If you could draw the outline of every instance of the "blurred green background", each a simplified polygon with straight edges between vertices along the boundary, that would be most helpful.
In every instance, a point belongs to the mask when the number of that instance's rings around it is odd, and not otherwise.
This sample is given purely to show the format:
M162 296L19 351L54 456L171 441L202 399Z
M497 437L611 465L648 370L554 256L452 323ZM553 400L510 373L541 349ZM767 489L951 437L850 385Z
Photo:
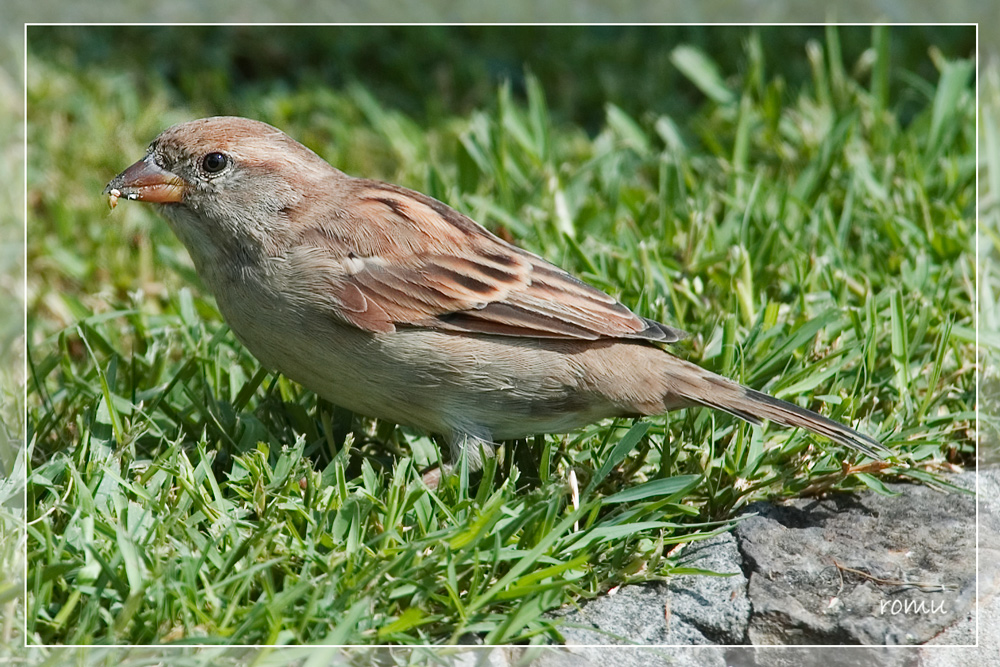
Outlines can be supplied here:
M195 105L195 113L247 114L247 102L280 88L287 91L322 86L336 90L359 82L384 105L409 115L420 124L443 115L463 115L489 102L500 82L511 80L515 94L523 97L525 72L537 76L556 120L572 122L593 130L604 120L604 104L612 103L631 114L689 115L706 97L671 61L671 51L682 43L708 52L721 71L737 74L745 59L746 28L741 26L392 26L111 26L63 27L33 26L28 29L30 56L86 71L96 78L127 75L140 94L156 91L165 83L175 102ZM894 66L931 81L937 76L926 46L932 44L947 58L966 57L975 51L975 30L967 26L915 26L895 29L890 53ZM812 75L809 61L801 56L803 44L824 38L823 26L757 27L768 71L760 77L780 76L795 90ZM860 26L839 28L843 61L854 64L871 44L871 28ZM909 82L891 81L890 96L904 125L925 100L900 98L897 94Z

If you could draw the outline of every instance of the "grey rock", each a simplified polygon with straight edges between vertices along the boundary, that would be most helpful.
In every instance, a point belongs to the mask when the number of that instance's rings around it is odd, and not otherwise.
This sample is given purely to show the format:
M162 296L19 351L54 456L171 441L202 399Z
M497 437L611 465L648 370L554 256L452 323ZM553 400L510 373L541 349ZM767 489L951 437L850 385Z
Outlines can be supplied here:
M697 575L685 575L672 578L668 581L621 587L615 594L592 600L579 609L565 610L558 615L564 621L560 629L567 645L600 645L634 643L649 645L699 645L742 643L746 636L750 607L746 594L746 582L741 571L740 556L734 537L728 533L686 546L680 564L732 576L721 577Z
M528 663L531 667L726 667L727 664L722 650L714 647L700 648L688 647L684 648L666 647L612 647L573 646L560 649L558 653L548 652L540 655Z
M667 586L659 581L646 584L625 586L610 594L589 601L580 608L561 612L556 615L564 621L559 627L566 645L608 645L632 643L650 645L665 644L667 631L665 619L667 599Z
M750 602L747 596L747 581L742 569L742 559L733 535L726 533L706 540L689 544L681 555L680 564L731 576L683 575L671 578L667 583L670 618L666 643L671 644L745 644L750 616ZM698 641L681 641L683 636L695 636Z
M979 625L978 646L957 648L946 644L976 644L976 614L971 613L920 648L920 666L925 667L978 667L986 665L1000 665L1000 583L1000 467L980 468L978 483L979 527L979 597L978 601Z
M625 588L574 609L557 612L566 645L574 648L576 658L584 659L576 648L585 645L840 645L849 644L888 645L943 644L953 646L975 643L975 498L955 492L945 493L920 485L896 484L889 487L899 495L888 497L871 492L820 499L796 499L781 505L758 503L748 509L759 513L739 523L732 535L723 535L686 547L684 565L736 575L732 577L684 576ZM979 489L990 505L981 507L982 533L990 535L981 546L983 621L988 617L1000 628L996 601L1000 595L1000 482L995 469ZM722 652L698 651L701 661L720 656L730 665L812 664L812 658L828 653L820 649L778 650L728 648ZM916 664L946 653L895 650L868 653L876 665ZM830 654L833 661L817 659L816 665L852 664L851 651ZM971 488L976 481L971 472L951 480ZM674 661L687 654L670 654Z
M779 506L759 502L748 509L760 513L736 525L735 534L750 573L749 596L754 609L748 633L753 645L784 644L920 644L928 641L968 614L975 598L975 559L974 498L956 493L943 493L928 487L896 484L889 487L900 494L889 498L871 492L858 496L840 495L820 500L796 499Z
M857 667L861 665L868 667L916 667L916 647L866 647L858 646L833 648L824 646L821 647L747 647L726 649L725 655L727 667Z

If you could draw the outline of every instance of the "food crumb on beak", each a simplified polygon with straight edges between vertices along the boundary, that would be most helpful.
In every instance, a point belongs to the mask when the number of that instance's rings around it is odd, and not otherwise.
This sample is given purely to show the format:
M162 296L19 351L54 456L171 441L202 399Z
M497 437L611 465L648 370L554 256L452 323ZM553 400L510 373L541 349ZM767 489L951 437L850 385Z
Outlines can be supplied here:
M118 198L121 196L121 192L117 189L111 189L108 193L108 200L109 208L112 209L116 208Z

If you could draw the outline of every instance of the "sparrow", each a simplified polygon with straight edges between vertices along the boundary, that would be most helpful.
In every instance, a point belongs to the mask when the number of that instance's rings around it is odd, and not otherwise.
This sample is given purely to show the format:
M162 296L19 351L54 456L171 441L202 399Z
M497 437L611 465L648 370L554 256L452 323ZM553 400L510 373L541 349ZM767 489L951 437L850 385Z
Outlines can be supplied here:
M478 469L497 443L543 433L563 433L604 418L649 416L691 406L712 407L757 425L763 420L808 430L878 460L887 450L877 440L829 418L742 385L671 354L666 347L688 335L673 327L638 315L604 292L588 285L544 259L500 239L473 220L436 199L396 185L347 175L275 127L241 117L211 117L171 126L153 140L145 156L113 179L104 191L113 207L119 198L153 203L182 243L237 339L267 368L278 371L335 404L356 413L422 429L447 439L454 462L464 453L470 470Z

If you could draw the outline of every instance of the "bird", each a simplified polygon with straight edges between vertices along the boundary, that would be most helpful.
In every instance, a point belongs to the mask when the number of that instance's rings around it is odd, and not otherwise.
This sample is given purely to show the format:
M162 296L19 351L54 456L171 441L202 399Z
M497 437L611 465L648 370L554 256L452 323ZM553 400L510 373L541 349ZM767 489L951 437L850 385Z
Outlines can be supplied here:
M688 335L678 328L638 315L609 294L591 286L539 256L507 242L445 203L399 185L347 175L277 128L253 119L218 115L169 126L150 143L146 155L112 179L103 192L113 208L119 199L152 203L187 250L198 273L237 339L268 369L278 371L336 405L362 415L414 427L447 440L453 462L465 455L469 470L479 470L498 443L540 434L565 433L605 418L654 416L676 409L702 406L727 413L756 425L766 420L783 426L803 428L879 461L889 452L877 439L815 412L751 388L674 355L670 346Z

